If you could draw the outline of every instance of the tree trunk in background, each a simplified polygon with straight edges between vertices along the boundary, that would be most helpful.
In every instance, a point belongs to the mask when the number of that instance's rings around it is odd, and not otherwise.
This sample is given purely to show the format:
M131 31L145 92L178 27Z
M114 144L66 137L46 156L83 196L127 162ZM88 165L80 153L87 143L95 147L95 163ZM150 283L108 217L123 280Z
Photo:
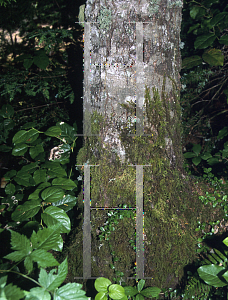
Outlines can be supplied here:
M179 92L181 60L179 48L182 11L182 1L166 0L114 0L88 0L85 7L84 58L84 126L85 142L77 157L77 165L90 164L91 186L91 207L116 207L121 204L136 207L136 179L143 178L143 186L144 234L145 262L144 278L155 278L147 281L149 286L174 287L183 272L183 268L192 258L193 247L189 245L189 234L180 234L183 230L180 224L187 222L183 204L183 199L189 192L184 195L182 163ZM130 283L126 278L134 276L135 251L129 246L129 239L135 239L135 223L126 218L119 222L109 241L100 242L97 235L101 233L99 228L104 225L107 211L99 210L91 210L92 260L92 277L104 276L113 282L114 270L123 271L125 282ZM111 248L120 259L114 263L116 270L109 269L113 258ZM77 202L82 206L83 192ZM90 220L84 220L84 225L89 226ZM146 166L138 170L135 165ZM145 177L137 175L143 170ZM99 167L93 166L99 163Z

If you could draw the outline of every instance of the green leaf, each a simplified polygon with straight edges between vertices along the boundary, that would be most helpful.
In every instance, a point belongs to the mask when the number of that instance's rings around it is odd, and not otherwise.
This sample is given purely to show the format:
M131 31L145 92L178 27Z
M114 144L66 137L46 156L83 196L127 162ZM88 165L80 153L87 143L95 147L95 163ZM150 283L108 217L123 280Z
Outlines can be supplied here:
M202 159L206 160L212 157L212 155L208 152L207 152L202 155L201 156Z
M145 280L142 279L138 282L137 287L138 291L141 292L145 284Z
M149 298L153 298L158 297L158 296L161 292L161 288L160 290L158 287L149 287L145 289L140 293L144 296Z
M182 68L186 68L187 69L200 65L202 62L202 58L200 56L196 55L194 56L188 57L183 59L182 64Z
M194 41L194 45L195 49L204 49L212 45L214 41L216 38L215 34L213 33L207 33L209 34L202 35L196 38L195 43Z
M37 169L34 173L33 178L35 181L37 185L41 183L42 182L46 182L46 175L47 177L46 172L46 170L44 169L39 169L38 171Z
M27 256L24 261L24 265L26 269L28 272L28 274L32 272L33 268L33 262L31 256Z
M228 245L228 237L226 237L223 241L223 242L227 247Z
M196 154L192 152L186 152L185 154L184 152L184 157L187 158L192 158L196 156Z
M225 127L219 131L217 138L218 139L222 139L226 136L228 135L228 127L227 126Z
M44 132L45 135L53 137L57 137L57 136L61 135L61 131L60 127L56 126L54 126L50 127L46 132Z
M23 65L26 70L30 68L33 63L33 59L29 58L28 59L24 59Z
M70 179L64 178L55 178L54 180L53 178L52 184L53 186L57 186L63 189L70 190L71 190L78 186Z
M203 60L212 66L223 66L224 62L224 56L221 50L212 48L214 49L209 49L204 52L202 56Z
M225 280L227 281L227 286L228 284L228 271L227 271L222 275Z
M106 295L106 293L100 292L96 294L95 299L96 300L107 300L108 299Z
M33 60L34 64L36 64L38 68L45 70L49 64L49 58L46 54L42 53L40 54L36 56L35 56Z
M214 165L219 163L219 160L216 158L211 158L207 160L208 164L213 166Z
M110 280L103 277L100 277L96 279L94 284L95 288L98 292L107 292L108 290L108 286L112 284Z
M6 105L4 104L1 109L0 112L0 116L2 116L4 118L8 118L12 117L14 113L14 109L11 105L7 104Z
M215 287L222 287L227 285L227 283L223 281L220 280L217 275L221 272L225 270L225 267L212 264L210 265L204 265L197 269L199 276L209 285L211 285Z
M125 295L125 291L123 287L117 284L113 284L109 286L109 297L115 300L116 299L120 299L124 297Z
M72 209L76 204L77 198L69 194L64 197L63 198L63 199L53 203L52 205L58 207L66 212Z
M0 145L0 151L3 152L9 152L12 148L12 147L5 145Z
M18 287L11 283L9 284L3 288L0 287L0 299L3 300L19 300L25 297L25 292Z
M37 214L41 207L40 201L36 200L31 200L33 201L28 201L23 204L24 205L19 205L12 214L12 219L17 222L21 222L36 215Z
M6 185L5 192L7 195L13 195L15 192L15 185L11 183L10 183Z
M27 137L26 141L27 143L31 143L35 141L39 136L39 131L35 129L30 129L27 133Z
M51 300L51 297L48 291L47 291L43 288L41 287L38 287L30 289L30 291L28 295L26 296L25 300Z
M202 147L200 146L202 145L196 144L195 144L192 149L193 152L197 155L199 155L200 152Z
M144 297L140 294L142 293L138 294L137 294L135 298L137 300L144 300Z
M62 189L53 187L49 187L45 189L41 194L42 199L46 202L50 203L55 202L61 200L64 196L64 191Z
M198 19L203 16L204 16L204 15L206 11L205 9L199 6L193 6L190 11L190 14L191 18L196 19L196 18Z
M31 259L35 262L37 262L38 266L38 267L42 267L44 268L49 267L58 266L59 264L52 254L42 249L37 249L31 253Z
M61 285L64 281L67 275L68 271L68 267L67 258L59 265L58 270L58 274L56 275L52 274L57 270L51 270L48 275L47 272L43 269L41 269L38 280L41 285L46 289L50 291L53 291Z
M8 181L13 177L15 176L17 172L15 171L17 170L10 170L12 171L8 171L4 176L5 180Z
M30 194L28 198L29 200L32 199L39 199L40 197L40 192L47 187L51 186L52 185L48 182L46 182L41 184L40 184L36 190L32 193Z
M223 36L219 39L219 43L221 44L228 45L228 35L227 34Z
M17 156L23 156L27 150L28 149L28 145L21 143L23 144L16 144L18 145L14 147L12 151L12 155Z
M54 162L48 161L49 162L45 162L42 166L44 169L44 167L48 169L48 175L51 177L62 177L67 176L67 175L66 171L62 168L58 162Z
M45 151L44 150L44 149L42 145L37 145L33 147L30 147L29 149L29 153L32 159L33 159L39 154Z
M71 223L69 218L65 211L57 207L51 206L50 206L45 209L44 213L41 214L41 217L45 223L48 227L54 226L58 227L61 233L66 233L70 232L71 228Z
M76 140L77 139L77 135L76 137L77 132L75 128L64 122L58 122L57 125L58 126L61 128L61 139L65 139L63 140L68 144Z
M63 241L61 236L59 232L59 227L55 226L51 226L47 228L44 228L36 233L34 230L31 237L31 242L34 250L35 249L42 249L47 251L52 250L58 251L62 251L63 245Z
M30 174L28 172L24 172L20 170L19 172L18 170L16 177L14 177L14 180L20 185L27 186L25 187L32 186L33 184L31 180L33 180L34 182L34 186L35 184L35 182Z
M217 14L211 19L210 23L212 27L213 26L214 26L223 20L226 15L227 17L228 13L226 12L222 12Z
M20 144L26 142L27 138L27 133L28 135L27 131L23 130L22 130L18 132L14 135L14 136L12 140L15 145L18 144Z
M125 293L126 295L132 297L136 295L137 293L138 295L138 292L136 288L135 287L127 286L125 288L124 286Z
M197 166L201 161L201 157L194 157L192 160L193 163Z
M69 283L59 288L54 294L54 300L88 300L88 297L85 296L86 292L82 290L81 291L82 284L76 283Z
M13 250L17 250L3 257L17 262L24 258L31 253L32 249L30 245L30 241L27 238L27 237L11 230L10 229L11 235L11 249Z

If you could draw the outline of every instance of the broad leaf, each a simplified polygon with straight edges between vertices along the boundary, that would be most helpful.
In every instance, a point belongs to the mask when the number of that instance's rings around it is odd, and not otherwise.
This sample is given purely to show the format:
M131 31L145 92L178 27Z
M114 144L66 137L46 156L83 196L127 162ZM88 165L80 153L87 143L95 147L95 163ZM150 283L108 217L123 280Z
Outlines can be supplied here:
M227 34L223 36L219 39L219 43L221 44L228 45L228 35Z
M142 291L143 288L145 284L145 280L142 279L138 282L137 287L138 291Z
M187 69L200 65L202 62L202 58L200 56L196 55L194 56L188 57L183 59L182 64L182 68L186 68Z
M59 288L54 294L54 300L88 300L88 297L85 296L86 292L82 290L81 291L82 285L83 284L75 283L69 283Z
M77 135L77 132L75 128L64 122L59 122L58 124L57 122L57 127L58 125L61 129L61 139L65 139L63 140L68 144L76 140L77 138L76 133Z
M18 144L13 148L12 153L12 155L16 156L20 156L24 155L28 148L28 145L21 143L22 144Z
M196 156L196 154L192 152L186 152L185 154L184 152L184 157L187 158L192 158Z
M52 254L42 249L40 249L33 251L31 254L31 259L35 262L37 262L38 266L38 267L42 267L44 268L49 267L58 266L59 264Z
M29 153L30 155L33 160L37 155L38 155L43 152L44 152L43 146L39 144L38 145L31 147L30 146Z
M149 287L147 288L142 291L141 292L142 295L149 298L153 298L158 297L158 296L161 292L161 289L157 287Z
M61 130L60 127L56 126L54 126L50 127L46 132L43 133L48 136L55 137L59 136L61 134Z
M209 285L211 285L215 287L222 287L227 285L227 282L223 281L220 280L217 275L221 272L225 270L225 267L212 264L210 265L204 265L197 269L199 276Z
M12 219L17 222L21 222L36 215L40 209L41 207L41 205L39 200L31 200L33 201L28 201L23 204L24 205L19 205L12 214Z
M202 145L196 144L195 144L192 149L193 152L197 155L199 155L200 152L202 147L200 146Z
M35 129L30 129L27 133L27 138L26 142L29 143L31 143L35 141L39 136L39 131Z
M224 62L224 56L221 50L217 49L208 49L210 50L206 50L202 56L203 60L212 66L223 66Z
M18 144L20 144L26 142L27 138L27 133L28 135L27 131L23 130L22 130L18 132L14 135L13 140L12 140L15 145Z
M193 163L197 166L201 161L201 157L194 157L192 160Z
M47 251L52 250L58 251L62 251L63 245L63 241L61 236L59 232L59 228L56 226L51 226L53 227L45 228L44 228L36 233L34 230L31 237L31 242L34 250L35 249L43 249Z
M49 64L49 57L46 55L42 53L42 54L35 56L33 60L34 64L36 64L38 68L45 70Z
M67 275L68 271L68 267L67 258L59 265L58 269L58 273L55 275L56 274L52 274L57 270L51 270L48 275L47 272L43 269L41 269L38 280L40 284L48 290L51 291L53 291L61 285L64 281Z
M136 295L137 293L138 295L138 291L135 287L127 286L125 288L124 286L125 293L126 295L132 297Z
M214 41L216 38L215 34L213 33L207 33L209 34L202 35L196 38L194 45L195 49L204 49L212 45Z
M25 292L18 287L10 283L2 289L0 286L0 299L3 300L19 300L25 297Z
M44 169L38 169L40 170L36 170L34 173L33 178L35 180L36 184L40 184L42 182L46 182L46 175L47 177L46 172L46 170Z
M109 297L115 300L116 299L120 299L124 297L125 295L125 291L123 287L117 284L113 284L109 286Z
M41 287L37 287L30 289L30 293L26 296L25 300L51 300L51 298L50 293L43 288Z
M58 226L61 233L68 233L71 229L71 223L69 218L65 211L57 207L51 206L50 206L45 209L44 213L41 214L41 216L45 223L48 227L55 226L56 224L56 228Z
M106 278L102 277L100 277L96 279L94 284L95 288L98 292L107 292L108 290L108 286L112 284L110 280Z
M70 179L64 178L55 178L54 180L53 178L52 184L53 186L57 186L63 189L70 190L71 190L78 186Z
M14 109L11 105L7 104L4 104L1 109L0 112L0 116L2 116L4 118L8 118L12 117L14 113Z
M48 170L48 174L51 178L56 177L62 177L67 176L67 175L66 171L62 168L58 162L56 162L46 161L42 166L42 168L47 168Z
M58 201L62 199L64 195L64 191L62 189L53 187L49 187L45 189L41 194L42 199L46 202L50 203Z
M13 195L15 192L15 185L11 183L10 183L6 185L5 192L7 195Z
M63 199L58 201L51 204L54 206L56 206L62 209L66 212L72 209L76 204L77 198L71 195L66 195L66 196L62 198Z
M28 59L24 59L23 65L25 69L29 69L33 63L33 59L29 58Z
M48 182L44 182L46 183L41 183L35 191L29 195L28 199L30 200L31 199L39 199L40 197L40 192L46 188L47 187L51 186L52 185Z

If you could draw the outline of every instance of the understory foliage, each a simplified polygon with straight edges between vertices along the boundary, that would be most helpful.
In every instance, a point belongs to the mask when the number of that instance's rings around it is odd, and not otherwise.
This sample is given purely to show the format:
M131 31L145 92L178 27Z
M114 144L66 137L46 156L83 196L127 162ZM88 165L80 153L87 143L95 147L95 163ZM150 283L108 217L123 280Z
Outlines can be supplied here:
M77 208L82 216L83 212L81 199L77 198L78 182L84 176L76 177L78 173L75 169L76 144L78 128L70 111L74 102L79 103L79 92L74 88L78 80L79 66L75 67L75 54L73 49L82 47L81 37L83 30L76 22L79 8L85 2L65 1L18 1L2 0L0 10L1 41L0 46L0 65L1 69L0 82L0 170L1 174L0 235L1 242L0 253L0 299L15 299L37 300L42 299L87 299L91 291L83 284L74 282L75 269L82 268L82 262L76 252L82 244L82 235L75 241L70 241L72 229L77 232L82 223L78 224L73 209ZM134 223L135 212L125 210L126 204L119 206L120 210L115 210L101 216L93 212L92 219L97 219L96 244L102 249L106 249L111 258L110 268L113 273L113 285L109 279L101 277L95 281L96 298L129 299L155 298L168 299L224 299L227 295L227 240L225 232L228 226L227 190L228 132L227 122L228 94L227 85L228 5L226 0L200 0L198 1L185 1L182 26L182 47L183 66L181 77L182 86L181 97L183 134L182 141L186 168L190 176L192 190L187 194L183 203L176 202L175 212L180 213L176 219L173 211L175 228L171 226L176 238L167 235L166 245L155 232L161 218L165 219L168 205L164 200L159 198L165 190L168 174L160 178L160 184L153 188L154 180L147 181L147 188L157 189L156 195L144 195L148 200L145 205L158 201L156 208L157 215L153 217L153 230L146 232L145 251L148 251L151 241L157 250L156 256L173 251L175 264L171 269L178 268L182 253L175 245L180 241L184 242L190 250L188 255L198 255L198 259L190 263L184 270L185 274L175 289L164 289L160 287L149 287L143 279L129 286L124 285L124 274L118 269L121 265L120 245L113 245L111 240L118 241L116 233L123 223L127 229L130 223ZM128 239L129 247L125 252L127 256L135 251L135 241L134 230L122 231L122 238ZM135 178L134 170L119 175L119 188L129 175ZM167 271L164 266L158 263L155 277L160 278ZM194 245L183 234L190 228L195 240ZM193 192L199 199L190 206L188 196ZM164 228L160 227L160 234L168 231L169 222L165 222ZM155 168L164 170L165 161L160 161ZM196 212L201 212L197 222L193 221ZM183 192L181 183L175 195ZM133 194L133 189L129 186L127 191L128 195ZM182 211L186 211L186 219L181 219ZM69 251L63 251L65 239ZM164 206L164 211L158 209L159 204ZM129 153L134 154L134 149L129 147ZM81 114L78 108L74 114ZM171 199L167 193L165 200ZM157 119L163 115L156 114ZM150 176L146 170L145 176ZM103 223L104 215L107 220ZM70 254L67 259L65 253Z

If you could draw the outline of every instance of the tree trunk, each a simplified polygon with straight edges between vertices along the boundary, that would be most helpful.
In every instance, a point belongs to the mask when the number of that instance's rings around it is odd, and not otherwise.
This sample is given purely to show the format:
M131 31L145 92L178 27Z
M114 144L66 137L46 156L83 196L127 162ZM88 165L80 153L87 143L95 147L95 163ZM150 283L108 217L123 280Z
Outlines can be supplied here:
M148 279L145 286L174 287L183 274L183 267L195 258L193 234L194 228L191 222L196 219L193 196L189 200L190 192L189 183L182 170L181 129L181 113L179 101L179 74L181 63L179 47L180 37L182 1L172 0L87 0L85 11L86 21L84 29L84 147L78 152L77 165L90 164L84 167L84 192L78 197L78 205L84 208L83 247L84 255L82 260L82 247L76 262L74 278L107 277L113 282L121 282L119 271L124 273L123 279L127 284L134 285L135 260L137 264L136 275ZM120 217L116 225L112 219L107 223L112 225L105 233L111 232L110 239L99 241L98 236L102 233L109 210L123 204L136 209L136 227L135 220ZM136 230L136 252L128 242L135 239L135 228ZM83 235L81 230L77 235L78 244ZM93 258L85 261L85 253ZM119 216L125 210L119 210L115 217ZM91 208L88 206L91 193ZM144 241L142 240L144 219ZM91 227L91 245L89 236ZM116 227L113 232L111 227Z

